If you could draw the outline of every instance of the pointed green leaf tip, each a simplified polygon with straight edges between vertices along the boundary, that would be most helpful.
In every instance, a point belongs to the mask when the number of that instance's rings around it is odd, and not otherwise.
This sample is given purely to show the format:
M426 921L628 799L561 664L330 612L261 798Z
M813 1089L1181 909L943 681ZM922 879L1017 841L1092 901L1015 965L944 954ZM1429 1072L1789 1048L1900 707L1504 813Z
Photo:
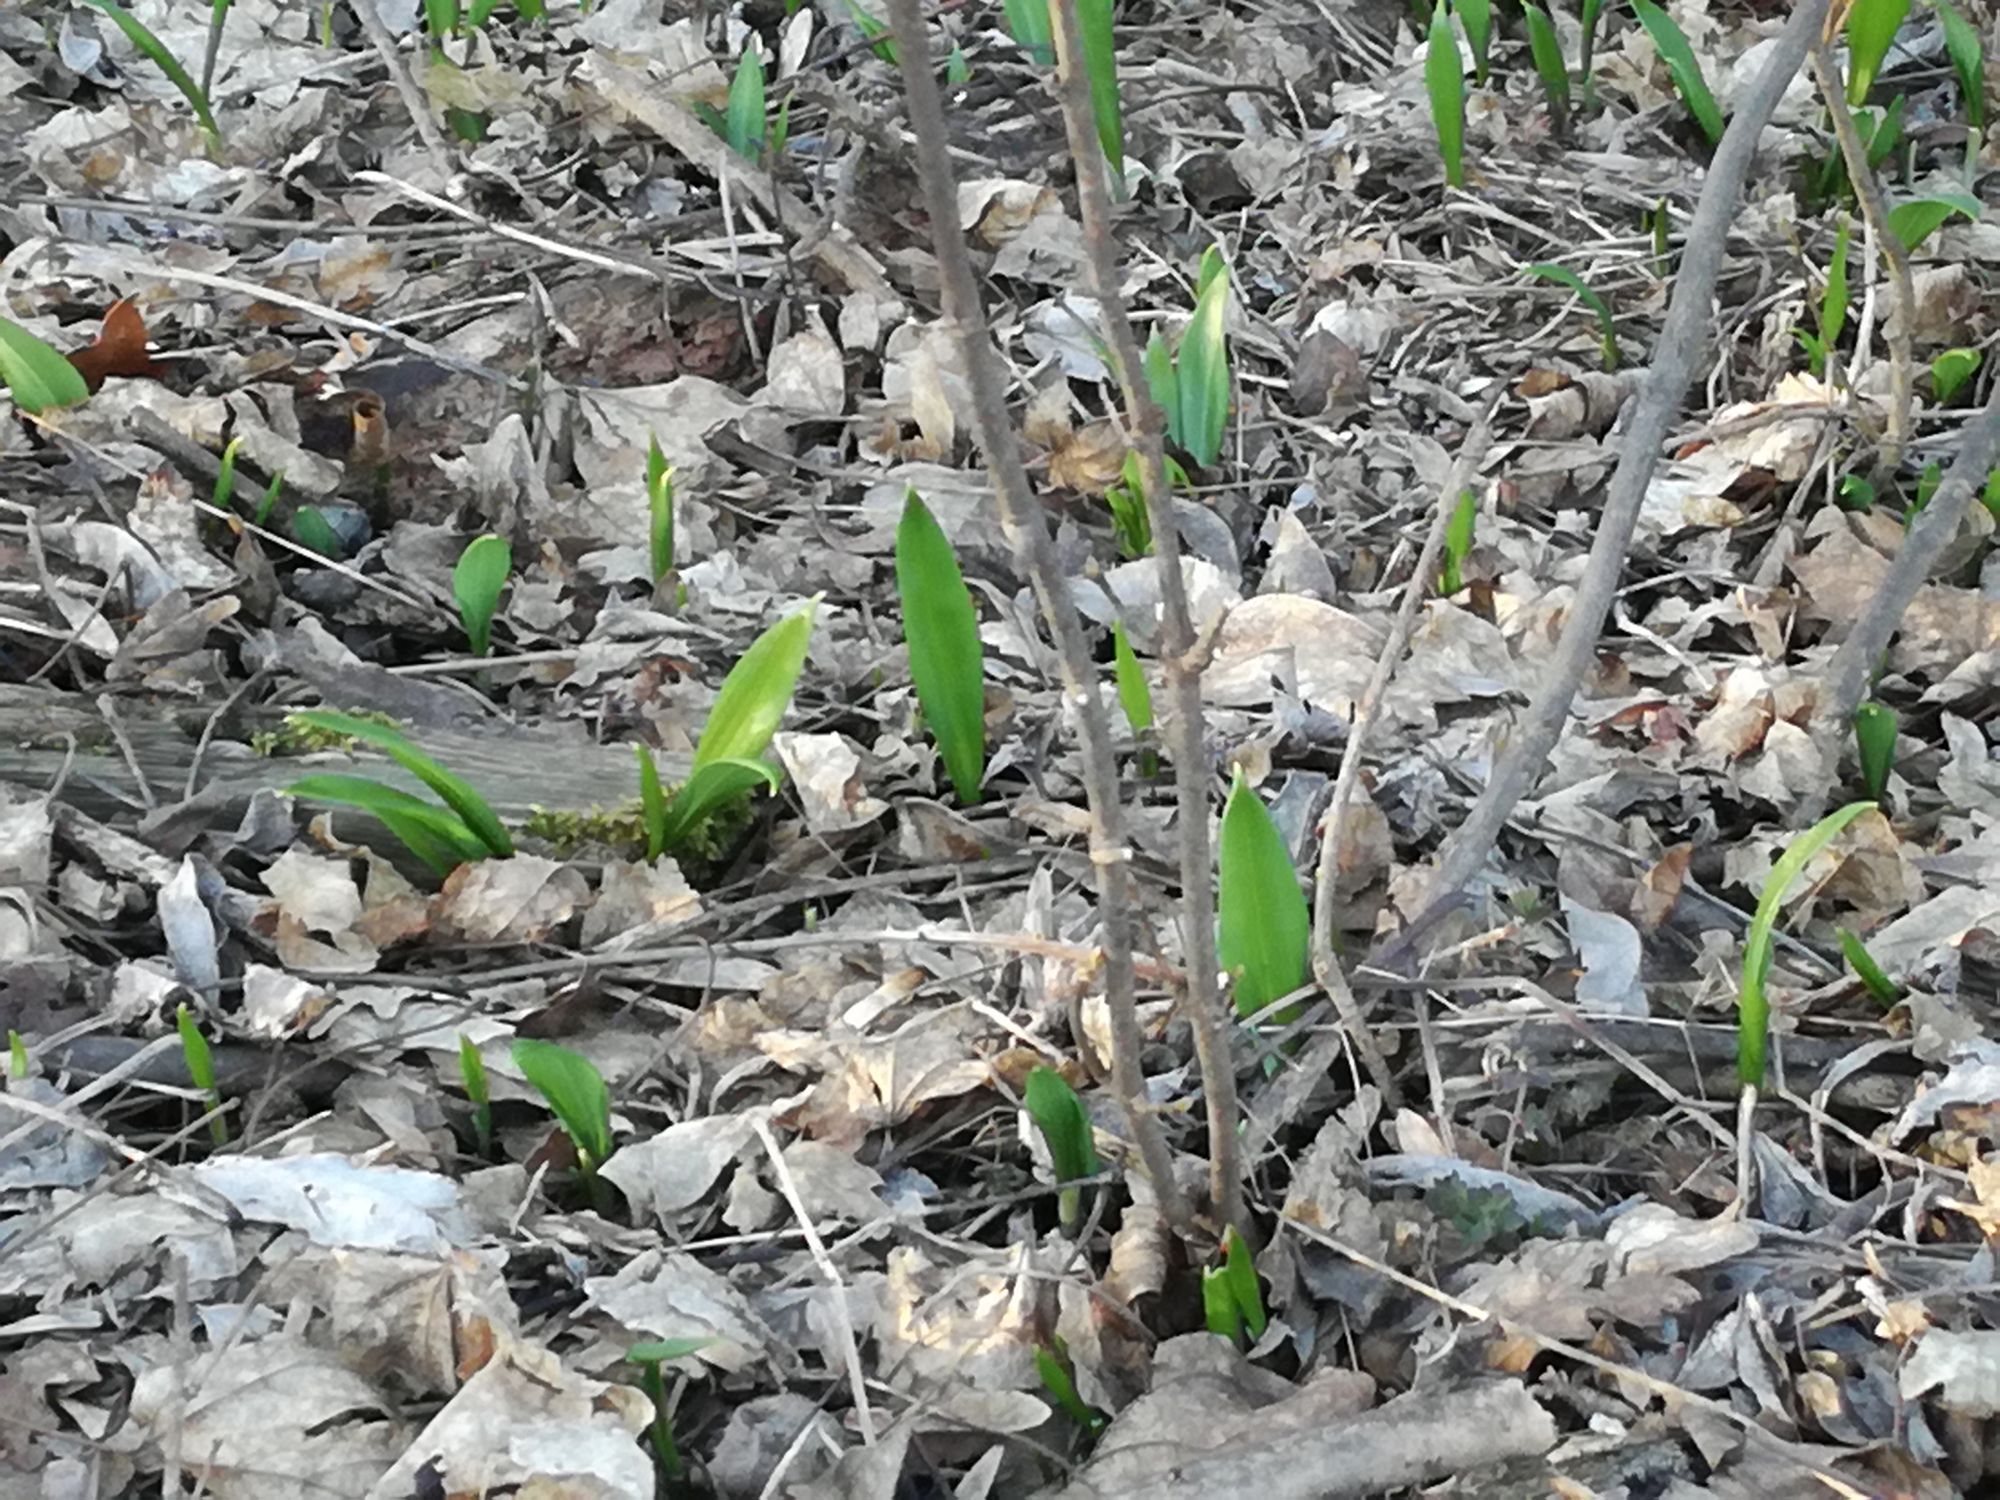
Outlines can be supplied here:
M1219 845L1218 956L1223 969L1234 976L1234 1002L1240 1016L1248 1017L1304 985L1309 957L1310 917L1291 856L1266 808L1238 768L1223 815ZM1272 1019L1283 1025L1296 1017L1297 1006L1283 1008Z
M978 802L985 765L983 663L976 610L950 541L914 488L908 490L895 544L895 569L912 674L923 713L962 806Z

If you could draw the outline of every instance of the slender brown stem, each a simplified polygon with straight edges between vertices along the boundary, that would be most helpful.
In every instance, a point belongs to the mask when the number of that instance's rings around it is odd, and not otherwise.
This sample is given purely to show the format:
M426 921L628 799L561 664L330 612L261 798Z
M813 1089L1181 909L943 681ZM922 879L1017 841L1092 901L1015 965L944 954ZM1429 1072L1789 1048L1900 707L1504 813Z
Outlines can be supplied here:
M1022 462L1006 405L1006 391L967 246L957 218L957 189L949 155L949 133L929 54L920 0L889 0L888 8L901 59L916 160L941 281L943 314L958 341L973 400L975 429L991 474L1001 525L1034 591L1057 650L1066 697L1076 707L1103 938L1105 987L1112 1028L1111 1081L1168 1225L1183 1233L1192 1225L1192 1212L1172 1172L1172 1160L1160 1124L1145 1102L1140 1057L1143 1039L1136 1012L1132 942L1132 882L1108 718L1095 671Z
M1481 795L1459 830L1448 839L1426 893L1425 907L1379 957L1385 963L1405 953L1457 900L1458 894L1485 862L1515 806L1538 777L1561 731L1617 592L1623 564L1657 458L1713 324L1712 301L1739 198L1754 161L1759 136L1819 32L1829 0L1800 0L1761 72L1741 98L1711 162L1650 370L1631 413L1584 574L1578 582L1563 631L1522 721L1516 726Z
M1884 477L1892 475L1900 465L1908 439L1913 398L1912 326L1915 304L1908 253L1890 225L1883 193L1844 97L1844 87L1828 44L1822 40L1810 53L1809 63L1828 109L1850 181L1854 186L1871 239L1889 268L1894 306L1883 327L1891 364L1890 406L1880 442L1876 472Z
M1183 1003L1203 1081L1209 1139L1211 1199L1220 1220L1245 1230L1233 1049L1218 980L1212 855L1210 845L1210 778L1196 636L1185 589L1178 527L1165 470L1162 413L1145 383L1139 346L1124 303L1104 156L1094 121L1088 75L1083 63L1076 0L1052 0L1050 11L1058 58L1058 89L1076 176L1089 273L1104 322L1111 360L1121 391L1129 437L1135 445L1161 586L1163 666L1172 711L1164 730L1174 764L1182 899L1181 931L1187 979Z

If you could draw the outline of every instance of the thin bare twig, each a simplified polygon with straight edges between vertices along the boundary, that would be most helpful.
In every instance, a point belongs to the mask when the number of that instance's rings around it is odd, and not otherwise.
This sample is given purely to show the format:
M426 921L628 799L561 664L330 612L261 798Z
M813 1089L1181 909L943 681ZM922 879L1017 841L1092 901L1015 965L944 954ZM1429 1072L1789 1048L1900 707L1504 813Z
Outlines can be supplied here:
M1712 323L1712 300L1727 245L1727 233L1765 125L1819 33L1829 0L1800 0L1754 84L1743 95L1714 156L1686 242L1684 255L1652 365L1634 403L1593 545L1560 638L1522 722L1497 760L1482 796L1441 853L1423 910L1377 960L1401 957L1455 899L1483 863L1513 809L1539 774L1560 733L1615 596L1626 553L1662 442L1676 415Z
M1203 1083L1208 1129L1211 1199L1221 1221L1244 1230L1243 1187L1238 1145L1237 1095L1230 1029L1218 983L1212 855L1209 848L1210 778L1196 636L1186 592L1178 527L1166 475L1163 440L1164 416L1145 383L1139 345L1124 304L1104 157L1095 124L1075 0L1053 0L1050 9L1058 59L1058 88L1076 179L1089 273L1100 308L1126 416L1128 438L1135 445L1161 589L1163 664L1172 710L1166 732L1174 765L1182 894L1181 933L1187 973L1184 1004Z
M943 315L958 341L973 400L975 429L989 468L1003 530L1032 586L1057 650L1066 698L1077 707L1083 778L1090 817L1090 843L1103 937L1106 998L1111 1020L1113 1086L1168 1224L1185 1233L1192 1221L1160 1124L1145 1102L1140 1057L1143 1039L1136 1012L1132 943L1132 883L1107 714L1090 656L1026 474L1006 407L1006 392L958 213L956 186L942 101L931 66L920 0L890 0L888 9L900 54L915 155L941 281Z
M1888 266L1895 304L1883 327L1891 364L1890 404L1879 446L1876 473L1891 476L1900 465L1908 439L1913 396L1911 327L1915 309L1913 286L1907 251L1890 225L1886 203L1844 97L1844 87L1828 44L1823 39L1810 52L1809 63L1828 109L1850 181L1854 186L1871 239Z
M1976 490L1982 485L2000 450L2000 382L1996 384L1985 408L1965 423L1957 452L1934 494L1906 533L1900 550L1886 577L1836 652L1820 688L1811 732L1830 781L1842 743L1871 677L1910 602L1955 534ZM1802 803L1799 815L1815 820L1826 799L1824 791Z
M1432 587L1456 498L1479 465L1492 441L1491 419L1506 389L1503 381L1464 440L1441 493L1431 525L1401 599L1391 631L1358 702L1329 804L1321 820L1321 844L1316 871L1311 955L1316 980L1329 995L1370 1076L1391 1110L1399 1106L1399 1090L1354 996L1336 949L1333 927L1336 888L1345 832L1343 815L1359 781L1367 745L1387 687L1408 645L1421 603Z

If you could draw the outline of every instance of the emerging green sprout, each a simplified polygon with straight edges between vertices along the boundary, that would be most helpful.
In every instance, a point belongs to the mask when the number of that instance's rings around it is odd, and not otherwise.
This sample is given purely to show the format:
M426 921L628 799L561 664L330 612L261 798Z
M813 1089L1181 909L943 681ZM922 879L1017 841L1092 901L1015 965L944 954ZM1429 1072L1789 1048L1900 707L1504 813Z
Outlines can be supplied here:
M1598 24L1602 14L1604 0L1582 0L1579 17L1580 27L1580 46L1579 71L1586 99L1594 100L1594 84L1593 61Z
M1487 82L1490 46L1493 27L1491 0L1454 0L1454 7L1463 25L1473 58L1476 82L1482 86Z
M1207 1329L1237 1344L1247 1331L1251 1344L1262 1336L1268 1325L1261 1289L1247 1244L1232 1226L1224 1231L1224 1265L1204 1269L1202 1287Z
M185 1064L195 1088L202 1094L208 1105L208 1127L213 1144L219 1147L228 1145L229 1133L216 1080L211 1049L186 1005L177 1008L176 1024Z
M626 1358L641 1369L641 1386L654 1407L654 1417L646 1430L660 1478L669 1486L677 1486L687 1477L686 1465L674 1436L661 1364L694 1354L714 1340L700 1337L683 1337L666 1340L642 1342L628 1348Z
M1465 90L1462 60L1445 0L1437 0L1429 26L1425 65L1425 81L1447 187L1463 188L1463 154L1465 119Z
M1712 146L1720 142L1725 128L1724 118L1686 36L1668 14L1653 0L1632 0L1634 11L1666 66L1684 101Z
M574 1146L579 1172L593 1205L602 1208L603 1192L598 1171L614 1150L608 1088L596 1067L581 1054L540 1039L517 1038L511 1046L511 1057L528 1083L544 1097Z
M1983 360L1982 352L1978 348L1960 347L1946 350L1934 357L1931 366L1934 398L1939 405L1949 404L1959 391L1964 388L1977 372Z
M1169 437L1189 453L1198 464L1210 465L1219 457L1227 423L1231 376L1226 343L1225 320L1229 286L1228 272L1219 247L1212 246L1204 253L1197 282L1197 300L1193 318L1182 336L1177 354L1170 351L1163 337L1156 331L1145 350L1144 366L1152 396L1166 414Z
M26 1079L30 1073L30 1058L26 1042L19 1031L10 1028L8 1034L8 1050L9 1054L8 1077L17 1081Z
M1471 488L1463 490L1455 503L1446 528L1438 589L1442 596L1448 598L1458 593L1464 585L1463 568L1472 551L1477 510L1476 495Z
M1122 185L1125 169L1123 143L1122 106L1118 80L1112 0L1077 0L1079 42L1090 87L1093 116L1100 144L1110 165L1115 189ZM1010 37L1043 69L1055 66L1055 49L1049 0L1003 0L1003 12Z
M1958 80L1967 115L1968 135L1965 151L1965 172L1968 185L1974 180L1983 142L1987 116L1984 75L1983 47L1979 31L1949 0L1933 0L1942 27L1946 50Z
M1609 304L1574 271L1553 263L1533 263L1524 268L1530 275L1562 285L1576 294L1596 316L1600 333L1600 353L1603 367L1607 372L1617 370L1619 360L1614 319Z
M511 548L505 539L491 532L473 539L465 548L455 566L452 579L454 595L472 654L482 656L489 654L491 624L502 591L511 572Z
M1035 1365L1043 1386L1060 1409L1088 1434L1095 1436L1107 1423L1109 1418L1082 1400L1075 1384L1070 1357L1065 1341L1053 1336L1048 1344L1039 1346L1035 1349Z
M489 857L509 857L515 852L510 835L484 799L467 783L424 754L398 731L371 720L331 710L315 710L292 716L304 726L350 736L380 748L438 796L443 807L368 778L341 774L312 774L286 787L287 794L357 808L373 815L415 855L442 877L461 864Z
M1305 985L1311 922L1292 858L1272 818L1238 767L1222 818L1219 843L1218 956L1222 969L1234 976L1234 1003L1239 1016L1249 1018ZM1284 1006L1271 1019L1281 1026L1297 1018L1298 1006Z
M1141 741L1139 767L1141 775L1149 778L1158 774L1157 754L1147 741L1155 721L1154 708L1149 684L1122 622L1113 622L1113 652L1115 683L1120 705L1135 737Z
M914 488L909 488L895 538L895 570L912 675L923 714L962 805L978 803L985 765L983 659L976 610L950 541Z
M1883 796L1894 761L1898 734L1898 721L1895 712L1885 705L1872 700L1859 706L1854 714L1854 731L1864 790L1871 801L1879 802Z
M20 412L31 415L81 403L88 399L89 390L83 376L68 358L12 320L0 316L0 383L8 386L13 404Z
M1837 934L1843 956L1849 967L1870 995L1886 1009L1893 1007L1902 997L1901 987L1888 977L1858 936L1849 929L1841 928Z
M493 1135L493 1120L488 1079L482 1056L469 1037L461 1033L459 1040L459 1058L462 1084L473 1109L472 1122L479 1152L482 1157L490 1154Z
M667 463L655 436L649 439L646 469L646 487L649 515L649 556L652 579L656 585L673 570L675 563L675 497L672 468Z
M642 804L646 811L649 858L665 851L682 849L713 815L757 787L777 787L780 773L761 758L788 707L810 640L820 596L816 596L802 608L761 633L726 676L698 743L687 779L670 800L661 790L649 756L640 750ZM649 771L653 776L652 793L646 791Z
M136 49L157 67L182 95L194 112L211 150L220 150L221 136L207 93L189 74L165 43L140 21L112 0L85 0L112 20Z
M1836 349L1844 327L1848 304L1848 279L1847 272L1852 232L1851 221L1843 219L1837 230L1834 248L1817 312L1818 332L1814 334L1795 328L1794 333L1808 353L1811 372L1816 376L1824 376L1827 357Z
M1905 248L1912 253L1954 214L1961 215L1976 223L1981 217L1983 206L1979 199L1969 194L1954 192L1914 199L1898 204L1888 212L1888 226Z
M1738 1080L1745 1091L1761 1086L1766 1068L1769 1004L1765 986L1773 954L1775 926L1787 891L1808 865L1852 820L1877 805L1871 801L1856 801L1837 810L1794 839L1774 865L1764 885L1746 939L1738 1001Z
M1533 63L1540 79L1555 130L1562 131L1570 109L1570 81L1558 34L1546 12L1531 0L1523 0L1523 11Z
M310 550L324 557L337 558L343 554L344 548L337 533L316 506L306 505L298 508L293 515L292 526L294 539Z
M1100 1169L1089 1117L1074 1089L1053 1069L1040 1065L1030 1072L1023 1091L1023 1107L1042 1135L1049 1152L1058 1186L1059 1223L1066 1234L1075 1235L1083 1219L1081 1181L1095 1176Z

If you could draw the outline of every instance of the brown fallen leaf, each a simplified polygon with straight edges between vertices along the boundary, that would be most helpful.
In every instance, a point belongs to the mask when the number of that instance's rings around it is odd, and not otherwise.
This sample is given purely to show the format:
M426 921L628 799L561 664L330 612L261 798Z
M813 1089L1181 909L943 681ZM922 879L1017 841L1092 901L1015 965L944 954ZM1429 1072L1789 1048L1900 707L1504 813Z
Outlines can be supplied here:
M71 352L67 357L84 379L87 387L94 395L109 377L161 379L166 368L151 359L148 348L148 332L135 302L128 298L116 303L107 311L96 339L86 348Z

